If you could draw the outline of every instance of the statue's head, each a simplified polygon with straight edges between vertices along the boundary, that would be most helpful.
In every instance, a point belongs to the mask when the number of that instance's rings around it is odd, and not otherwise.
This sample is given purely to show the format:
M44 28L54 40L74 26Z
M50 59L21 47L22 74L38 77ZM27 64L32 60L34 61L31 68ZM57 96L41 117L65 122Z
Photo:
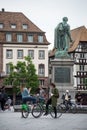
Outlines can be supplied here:
M68 21L68 18L67 17L63 17L63 21Z

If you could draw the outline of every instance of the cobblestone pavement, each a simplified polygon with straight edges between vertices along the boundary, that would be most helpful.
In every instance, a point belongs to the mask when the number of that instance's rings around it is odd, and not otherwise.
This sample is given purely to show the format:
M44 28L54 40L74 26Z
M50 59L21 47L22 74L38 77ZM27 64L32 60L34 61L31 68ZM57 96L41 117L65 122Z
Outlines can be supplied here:
M73 114L67 113L62 115L60 118L54 119L49 115L47 116L43 116L37 119L36 119L30 114L28 118L27 119L21 118L21 113L19 112L14 112L7 111L3 112L0 112L0 130L87 130L87 114Z

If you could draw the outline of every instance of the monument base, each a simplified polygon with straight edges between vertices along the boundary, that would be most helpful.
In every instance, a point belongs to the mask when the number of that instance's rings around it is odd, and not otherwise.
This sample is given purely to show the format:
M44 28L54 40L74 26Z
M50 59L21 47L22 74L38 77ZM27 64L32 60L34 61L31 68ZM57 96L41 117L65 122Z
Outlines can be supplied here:
M68 89L73 95L74 93L74 89L73 84L74 82L73 79L74 81L73 76L73 69L74 61L73 60L69 58L67 59L63 59L55 58L55 59L50 61L51 63L52 72L51 75L51 81L55 83L61 93L63 93Z

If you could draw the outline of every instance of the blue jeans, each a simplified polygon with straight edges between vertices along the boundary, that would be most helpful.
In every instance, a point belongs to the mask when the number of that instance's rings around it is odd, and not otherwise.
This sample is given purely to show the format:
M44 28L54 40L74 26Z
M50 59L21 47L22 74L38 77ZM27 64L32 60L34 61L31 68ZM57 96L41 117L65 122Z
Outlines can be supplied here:
M23 97L22 99L24 104L25 103L28 101L32 102L33 104L36 103L36 98L32 96L27 96L29 97Z

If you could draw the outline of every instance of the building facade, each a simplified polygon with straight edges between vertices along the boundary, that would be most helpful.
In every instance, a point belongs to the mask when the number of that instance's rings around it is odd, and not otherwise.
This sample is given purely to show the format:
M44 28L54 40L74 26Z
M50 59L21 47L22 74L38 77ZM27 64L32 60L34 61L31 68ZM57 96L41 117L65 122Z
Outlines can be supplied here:
M1 12L0 10L0 83L2 86L2 78L10 73L9 62L12 62L15 66L18 60L19 61L24 61L24 57L26 56L30 56L35 66L37 75L38 75L40 84L43 87L49 87L47 86L48 84L48 47L49 43L46 38L45 32L40 29L30 20L22 13L20 12L6 12L3 8Z

